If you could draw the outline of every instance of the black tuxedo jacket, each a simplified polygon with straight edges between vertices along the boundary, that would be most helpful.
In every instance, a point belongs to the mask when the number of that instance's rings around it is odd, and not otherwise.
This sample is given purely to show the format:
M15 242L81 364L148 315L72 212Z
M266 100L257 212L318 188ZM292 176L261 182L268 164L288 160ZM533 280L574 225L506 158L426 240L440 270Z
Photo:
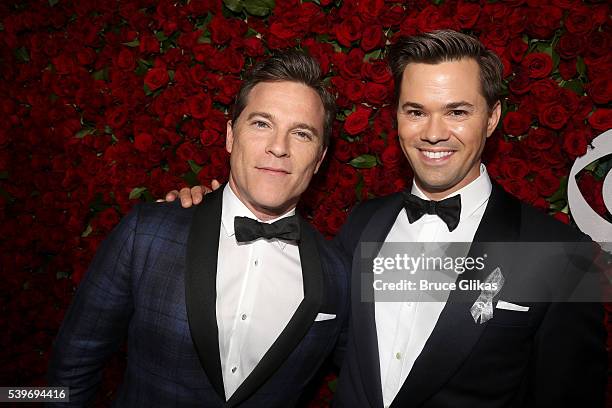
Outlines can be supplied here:
M296 403L305 387L334 347L348 308L348 282L341 258L311 226L301 219L302 237L299 247L303 276L304 298L291 320L254 370L226 403L221 370L216 317L216 271L222 204L221 190L208 195L204 203L191 209L183 209L176 203L138 205L113 231L101 246L76 294L55 342L49 375L50 385L70 386L70 406L83 406L92 400L101 378L104 363L127 334L128 362L123 382L114 405L129 407L290 407ZM335 320L314 321L319 312L337 315Z
M506 281L494 302L499 299L531 307L527 312L495 309L493 318L483 324L475 323L470 313L470 307L478 297L479 291L452 291L432 333L391 407L594 407L603 406L607 373L606 336L603 308L597 303L558 303L580 279L592 258L594 247L584 235L509 196L495 183L492 193L470 249L471 254L490 253L488 264L500 265ZM360 276L363 262L372 263L372 258L361 259L358 251L361 242L383 242L403 206L401 193L365 202L356 208L337 237L337 243L353 261L351 312L347 345L334 403L336 407L383 407L374 306L373 302L362 302ZM491 246L490 242L544 242L548 241L565 242L562 252L556 245L553 253L541 255L542 246L533 249L530 253L518 254ZM528 303L513 300L527 290L551 301ZM463 273L458 279L485 279L489 271Z

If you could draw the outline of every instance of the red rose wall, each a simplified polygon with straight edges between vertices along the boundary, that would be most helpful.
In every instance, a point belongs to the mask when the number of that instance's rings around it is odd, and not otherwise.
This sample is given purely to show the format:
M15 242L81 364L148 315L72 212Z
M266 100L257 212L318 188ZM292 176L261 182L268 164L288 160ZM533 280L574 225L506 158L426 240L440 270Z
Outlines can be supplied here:
M228 178L228 159L224 146L226 116L244 70L276 49L300 47L318 59L338 100L339 114L334 125L333 150L321 175L316 177L300 206L319 230L331 237L357 201L398 191L410 183L410 171L398 144L391 103L393 83L384 61L384 46L398 36L440 28L453 28L473 34L502 57L505 69L504 119L486 147L485 158L491 176L513 195L569 223L565 184L574 158L584 154L593 137L612 127L612 81L608 80L612 66L610 5L605 1L543 0L479 1L387 1L383 0L321 1L272 0L80 1L49 0L41 1L3 1L0 7L0 277L0 385L43 385L51 343L78 284L100 242L137 201L158 198L173 188ZM609 157L582 170L578 182L583 195L597 212L608 218L601 193L603 178L612 164ZM124 356L118 353L108 367L98 405L106 405L122 375ZM312 397L311 406L323 406L331 397L333 374L328 374Z

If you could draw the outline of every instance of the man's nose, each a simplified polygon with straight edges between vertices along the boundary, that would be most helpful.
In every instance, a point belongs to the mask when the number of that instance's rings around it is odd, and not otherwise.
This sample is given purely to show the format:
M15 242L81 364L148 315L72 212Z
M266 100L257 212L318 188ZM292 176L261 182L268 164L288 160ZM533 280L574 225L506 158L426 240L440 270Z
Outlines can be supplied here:
M433 144L438 143L436 142L447 140L450 136L448 126L444 122L443 118L433 115L429 120L426 126L425 130L422 134L421 139L425 140Z
M284 132L280 131L276 131L270 138L267 147L266 151L278 157L283 157L289 155L289 139L288 135Z

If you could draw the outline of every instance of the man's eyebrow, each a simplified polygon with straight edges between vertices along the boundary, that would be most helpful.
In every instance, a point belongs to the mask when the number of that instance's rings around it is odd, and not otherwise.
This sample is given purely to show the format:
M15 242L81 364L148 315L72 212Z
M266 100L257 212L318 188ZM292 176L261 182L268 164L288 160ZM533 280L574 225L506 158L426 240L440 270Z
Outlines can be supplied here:
M401 108L404 110L407 108L423 109L424 107L424 106L415 102L407 101L402 104Z
M252 112L248 115L247 120L249 120L257 116L259 116L272 121L273 117L271 114L264 112Z
M466 101L459 101L457 102L452 102L445 105L444 108L446 110L451 110L464 107L462 108L474 109L474 105Z

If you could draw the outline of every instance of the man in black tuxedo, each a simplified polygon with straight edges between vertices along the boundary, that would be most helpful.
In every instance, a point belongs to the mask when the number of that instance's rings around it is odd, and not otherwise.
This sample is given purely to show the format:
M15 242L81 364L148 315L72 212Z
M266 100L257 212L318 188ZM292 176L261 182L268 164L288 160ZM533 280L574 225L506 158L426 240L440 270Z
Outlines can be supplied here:
M412 190L366 201L355 208L335 240L352 264L350 328L335 398L335 407L592 407L603 406L606 380L606 351L603 307L597 303L566 302L589 268L595 250L585 235L516 200L490 179L480 158L487 138L493 134L501 115L502 65L498 57L473 38L449 29L400 39L391 49L389 58L396 85L397 123L401 146L414 172ZM377 249L390 242L413 243L441 243L464 242L470 244L468 257L488 256L485 269L467 271L456 277L455 283L486 282L491 276L500 289L490 294L490 310L483 306L481 289L451 291L443 301L374 302L367 298L373 287L373 265L377 250L364 251L362 244L375 243ZM183 189L179 195L185 206L201 200L200 190Z
M480 158L487 138L494 132L501 114L502 63L476 39L461 33L445 30L400 39L391 49L389 58L397 89L397 123L401 147L414 172L412 190L365 202L355 208L336 239L353 262L351 319L347 346L335 399L335 407L590 407L603 406L606 380L606 360L604 314L600 304L563 302L582 278L594 253L588 237L511 197L491 181ZM485 319L477 307L481 290L451 291L446 302L369 302L362 299L365 282L372 282L372 272L363 280L362 271L371 270L376 251L363 255L361 243L378 243L378 249L386 242L468 242L472 257L488 254L487 269L467 271L457 277L456 283L474 281L485 282L495 266L503 274L496 277L501 290L493 292L491 314Z
M114 406L139 407L288 407L296 404L306 386L334 346L348 310L348 281L342 259L306 221L294 212L296 204L325 156L336 104L323 85L321 71L315 60L301 53L289 51L267 59L252 70L243 83L227 126L227 144L231 166L229 184L212 194L204 205L184 211L178 204L140 204L106 238L84 278L55 341L49 372L49 385L70 387L70 406L85 406L93 400L106 361L127 335L128 351L127 369Z

